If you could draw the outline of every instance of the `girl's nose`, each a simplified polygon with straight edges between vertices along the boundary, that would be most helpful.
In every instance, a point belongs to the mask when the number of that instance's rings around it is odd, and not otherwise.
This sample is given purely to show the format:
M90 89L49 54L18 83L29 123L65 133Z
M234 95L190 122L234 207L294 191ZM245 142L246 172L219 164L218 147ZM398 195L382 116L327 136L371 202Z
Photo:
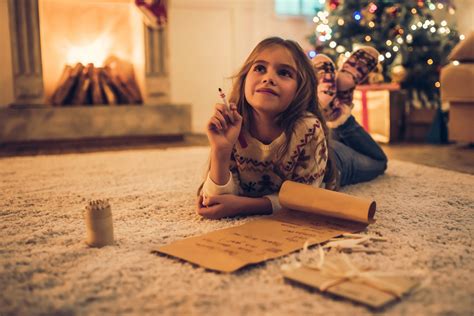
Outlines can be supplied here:
M275 83L273 79L271 77L267 76L268 77L264 78L263 83L268 83L272 85L275 85Z

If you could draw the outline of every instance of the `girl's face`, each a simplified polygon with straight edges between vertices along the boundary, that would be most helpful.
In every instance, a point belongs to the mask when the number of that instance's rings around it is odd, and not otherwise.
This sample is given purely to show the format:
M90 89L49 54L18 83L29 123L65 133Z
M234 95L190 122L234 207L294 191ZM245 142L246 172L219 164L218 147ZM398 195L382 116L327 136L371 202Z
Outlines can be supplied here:
M293 100L295 96L297 88L297 73L295 61L289 50L283 47L277 45L263 50L257 57L251 67L246 77L245 84L245 97L247 101L258 114L274 117L285 110Z

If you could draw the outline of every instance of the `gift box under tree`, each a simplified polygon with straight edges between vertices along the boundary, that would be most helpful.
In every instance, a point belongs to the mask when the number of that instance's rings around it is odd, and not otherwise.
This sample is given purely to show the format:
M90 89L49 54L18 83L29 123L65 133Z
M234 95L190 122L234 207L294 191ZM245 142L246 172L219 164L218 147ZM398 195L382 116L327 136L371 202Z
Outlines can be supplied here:
M395 83L384 83L378 84L359 85L354 92L354 106L352 113L361 126L377 141L385 143L403 140L405 104L405 92L401 90L399 85Z

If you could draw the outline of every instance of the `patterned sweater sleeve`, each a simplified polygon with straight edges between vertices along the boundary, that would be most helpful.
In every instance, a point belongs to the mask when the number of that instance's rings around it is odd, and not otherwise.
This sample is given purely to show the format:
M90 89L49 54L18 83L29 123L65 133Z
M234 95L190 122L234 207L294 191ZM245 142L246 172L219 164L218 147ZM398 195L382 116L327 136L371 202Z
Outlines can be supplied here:
M328 158L327 140L320 122L317 118L314 117L304 118L300 124L297 124L291 143L291 159L293 162L294 167L290 180L318 187L320 187L323 181L326 169Z
M210 177L209 172L208 173L202 189L202 196L206 197L225 194L235 194L235 195L239 194L239 177L234 156L235 148L231 155L230 166L229 170L230 174L229 181L223 185L219 185L214 182Z

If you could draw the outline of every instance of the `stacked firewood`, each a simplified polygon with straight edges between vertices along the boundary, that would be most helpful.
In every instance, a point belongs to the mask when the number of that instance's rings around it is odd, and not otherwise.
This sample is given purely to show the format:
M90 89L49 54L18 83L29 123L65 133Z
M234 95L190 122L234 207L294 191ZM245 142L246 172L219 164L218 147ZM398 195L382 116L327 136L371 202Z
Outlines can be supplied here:
M141 94L135 78L132 65L115 57L109 57L105 62L103 67L95 67L92 63L85 65L78 63L74 66L66 65L55 90L50 100L52 104L56 106L71 105L107 105L130 104L139 104L143 103Z

